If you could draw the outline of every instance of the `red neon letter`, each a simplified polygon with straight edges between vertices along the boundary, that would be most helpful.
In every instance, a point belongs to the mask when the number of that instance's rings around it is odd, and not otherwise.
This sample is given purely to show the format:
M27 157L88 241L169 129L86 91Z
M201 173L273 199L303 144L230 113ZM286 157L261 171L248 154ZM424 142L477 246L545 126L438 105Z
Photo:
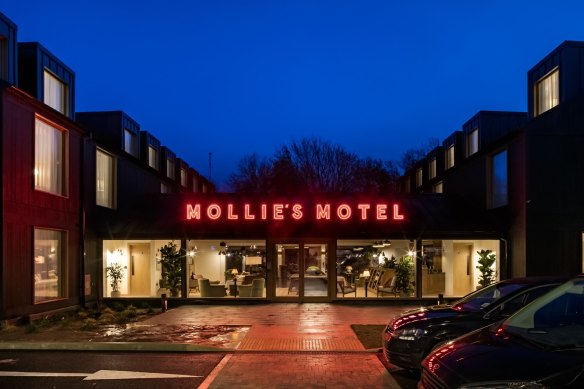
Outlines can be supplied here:
M404 215L400 215L399 210L399 204L394 204L393 207L393 219L396 220L402 220L404 219Z
M282 204L274 204L273 207L273 219L276 220L282 220L284 219L283 212L284 205Z
M187 206L187 220L195 219L200 220L201 215L200 214L200 208L201 208L200 204L196 204L194 207L189 204Z
M255 215L251 214L250 211L250 204L245 204L244 207L244 218L247 220L253 220L255 219Z
M385 204L378 204L376 208L377 208L377 216L376 214L377 220L386 220L387 218L387 205Z
M261 219L263 220L267 220L267 205L265 204L261 204Z
M316 211L316 218L317 220L322 219L330 219L330 204L325 204L324 207L320 204L317 204Z
M233 213L234 208L233 205L234 204L228 204L228 219L231 220L236 220L240 217L238 215Z
M292 216L295 220L299 220L302 219L303 215L302 209L302 205L298 204L294 204L292 207L292 212L293 210Z
M337 209L337 214L340 220L346 220L350 218L351 214L351 209L349 205L345 204L341 204Z
M361 219L363 220L367 220L367 212L370 208L370 205L368 204L359 204L357 208L361 210Z
M221 216L221 208L219 205L215 204L212 204L208 206L207 211L207 215L209 219L216 220Z

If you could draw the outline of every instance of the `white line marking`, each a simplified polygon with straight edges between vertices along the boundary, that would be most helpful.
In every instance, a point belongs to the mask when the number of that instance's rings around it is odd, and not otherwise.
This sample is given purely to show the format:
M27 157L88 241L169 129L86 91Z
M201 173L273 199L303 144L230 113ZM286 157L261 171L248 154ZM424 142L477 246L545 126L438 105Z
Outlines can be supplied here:
M175 374L156 373L125 371L100 370L94 373L69 373L63 372L59 373L47 372L29 372L7 371L0 371L0 376L9 377L85 377L84 380L116 380L139 379L159 379L182 378L200 378L204 376L185 375Z

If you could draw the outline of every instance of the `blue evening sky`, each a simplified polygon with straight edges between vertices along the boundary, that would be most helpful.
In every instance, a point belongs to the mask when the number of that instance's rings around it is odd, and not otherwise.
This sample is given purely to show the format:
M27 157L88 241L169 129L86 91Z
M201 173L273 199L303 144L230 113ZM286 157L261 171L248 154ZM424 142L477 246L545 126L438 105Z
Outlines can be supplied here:
M526 111L527 99L526 71L564 40L584 40L584 1L443 0L409 1L230 0L182 0L176 1L90 0L0 0L0 10L18 25L18 41L39 41L73 69L77 75L76 111L123 110L203 175L209 176L208 154L213 153L211 178L222 190L240 158L253 152L270 157L278 146L312 134L338 144L361 156L397 161L406 149L419 146L433 136L443 140L479 110Z

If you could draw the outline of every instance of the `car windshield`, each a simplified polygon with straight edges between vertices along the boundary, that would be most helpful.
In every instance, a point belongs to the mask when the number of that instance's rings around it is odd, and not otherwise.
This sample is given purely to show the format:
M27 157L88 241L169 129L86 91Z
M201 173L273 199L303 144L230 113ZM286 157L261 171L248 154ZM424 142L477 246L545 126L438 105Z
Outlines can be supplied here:
M559 286L528 305L505 321L502 325L504 331L522 338L531 343L546 349L559 350L584 349L584 278L577 278Z
M521 283L510 283L506 281L494 284L481 289L466 296L453 304L452 308L459 311L477 312L493 303L496 300L509 294L525 285Z

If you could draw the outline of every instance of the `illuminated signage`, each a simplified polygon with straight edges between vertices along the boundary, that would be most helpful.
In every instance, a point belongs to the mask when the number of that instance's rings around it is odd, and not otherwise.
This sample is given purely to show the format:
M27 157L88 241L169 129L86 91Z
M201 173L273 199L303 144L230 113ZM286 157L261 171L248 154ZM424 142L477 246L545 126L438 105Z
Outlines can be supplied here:
M310 207L297 203L261 203L257 204L249 203L224 203L213 202L205 204L195 202L186 204L186 220L234 220L251 221L255 220L266 221L271 220L275 221L292 220L300 221L306 218L317 220L360 220L364 221L371 220L383 221L388 220L400 221L405 219L400 209L400 205L396 203L385 203L333 204L325 202L317 203Z

